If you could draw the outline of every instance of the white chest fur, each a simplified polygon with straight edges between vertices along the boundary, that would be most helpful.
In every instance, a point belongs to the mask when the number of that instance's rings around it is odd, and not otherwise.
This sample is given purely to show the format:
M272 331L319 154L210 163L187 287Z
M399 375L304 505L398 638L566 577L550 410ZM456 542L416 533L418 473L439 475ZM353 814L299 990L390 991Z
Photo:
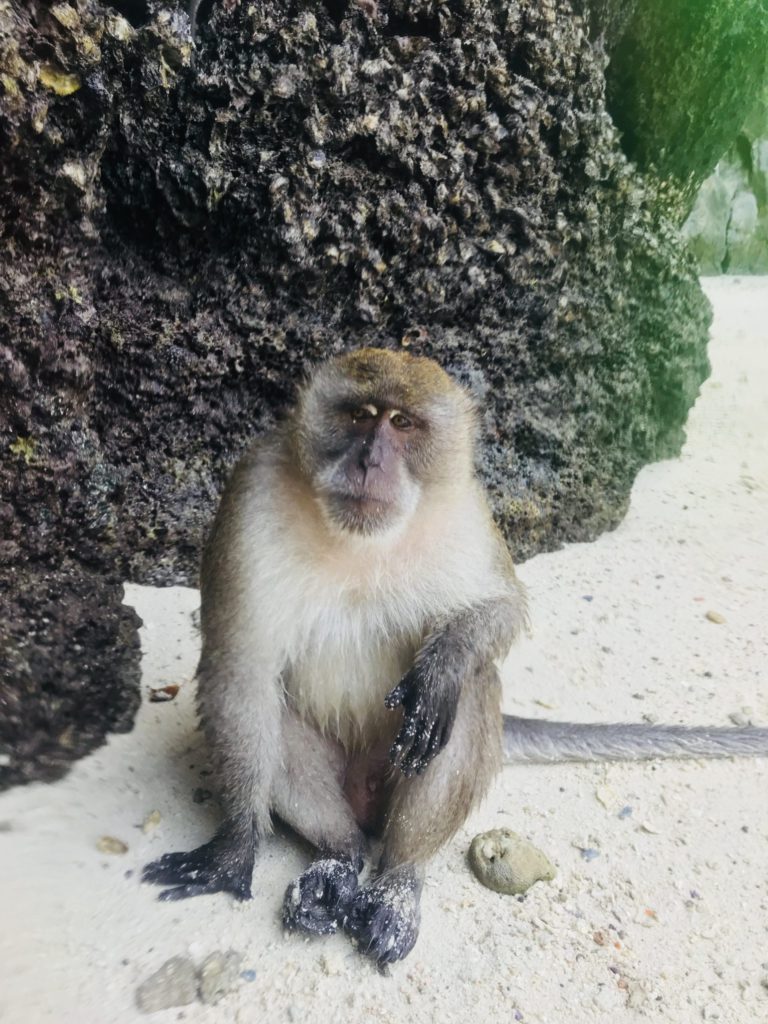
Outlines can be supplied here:
M306 515L285 524L281 534L253 554L253 588L249 602L252 619L282 649L283 683L289 700L305 715L330 734L348 743L382 720L395 719L384 707L384 698L410 666L423 638L454 612L486 598L493 575L493 549L488 529L472 529L466 518L484 514L484 508L470 501L465 507L433 511L431 531L415 525L396 536L372 540L348 535L318 545L317 538L306 536Z

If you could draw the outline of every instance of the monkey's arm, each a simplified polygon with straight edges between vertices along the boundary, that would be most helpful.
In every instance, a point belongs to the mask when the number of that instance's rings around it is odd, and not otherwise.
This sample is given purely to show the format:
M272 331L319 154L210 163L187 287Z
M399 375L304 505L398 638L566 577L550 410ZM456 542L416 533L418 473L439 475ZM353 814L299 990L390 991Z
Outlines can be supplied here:
M448 741L451 734L463 681L474 676L495 659L505 656L526 619L524 594L513 578L507 595L481 602L460 611L429 635L416 657L413 666L386 699L386 707L393 709L402 704L404 715L403 724L390 751L390 759L407 776L422 772Z

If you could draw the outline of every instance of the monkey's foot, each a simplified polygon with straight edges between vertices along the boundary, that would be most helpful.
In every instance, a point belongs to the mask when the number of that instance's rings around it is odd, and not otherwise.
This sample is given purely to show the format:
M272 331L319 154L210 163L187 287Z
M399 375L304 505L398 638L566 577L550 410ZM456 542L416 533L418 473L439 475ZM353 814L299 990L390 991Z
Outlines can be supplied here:
M359 951L375 960L380 967L404 958L412 949L418 936L420 921L420 901L421 885L411 867L406 865L386 872L369 885L359 890L352 902L344 923L345 929L356 944Z
M350 859L329 857L314 862L287 888L283 904L283 923L290 931L299 929L313 934L325 935L334 933L345 916L358 887L358 872Z
M235 830L226 824L209 842L189 852L169 853L146 865L142 874L142 881L156 884L174 886L160 893L159 899L164 901L177 900L199 895L220 892L229 892L239 900L251 899L251 884L255 855L255 843L252 830Z

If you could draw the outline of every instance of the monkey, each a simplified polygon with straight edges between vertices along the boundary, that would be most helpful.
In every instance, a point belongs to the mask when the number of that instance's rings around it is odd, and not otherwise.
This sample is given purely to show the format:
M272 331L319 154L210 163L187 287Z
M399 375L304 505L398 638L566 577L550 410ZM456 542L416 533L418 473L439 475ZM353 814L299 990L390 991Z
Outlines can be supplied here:
M221 891L248 900L257 845L277 818L311 845L316 858L287 889L282 910L285 928L322 936L341 929L380 967L404 958L416 943L426 863L451 839L486 792L503 762L768 755L768 729L566 724L502 716L498 665L527 623L526 596L475 469L479 414L471 395L431 358L367 347L326 361L300 390L294 413L256 443L236 468L225 490L201 561L201 650L198 672L198 709L221 789L224 820L212 840L191 852L167 853L145 867L142 880L167 886L159 899L172 900ZM380 843L380 858L369 882L359 880L370 839Z

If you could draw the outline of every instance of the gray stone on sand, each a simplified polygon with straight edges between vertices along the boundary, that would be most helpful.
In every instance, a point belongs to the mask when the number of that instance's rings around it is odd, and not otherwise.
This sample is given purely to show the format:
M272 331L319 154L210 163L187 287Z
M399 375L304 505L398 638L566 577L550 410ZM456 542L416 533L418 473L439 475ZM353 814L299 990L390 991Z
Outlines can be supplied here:
M202 1003L211 1005L217 1003L239 984L240 974L243 958L240 953L231 950L226 952L215 952L209 955L203 963L199 972L199 996Z
M151 1013L168 1008L190 1004L197 998L197 981L194 964L186 957L173 957L165 962L157 971L140 984L136 992L136 1004L143 1013Z
M469 863L475 875L482 884L499 893L514 895L525 893L536 881L549 881L555 877L556 869L539 849L506 827L479 834L473 840L469 850Z

